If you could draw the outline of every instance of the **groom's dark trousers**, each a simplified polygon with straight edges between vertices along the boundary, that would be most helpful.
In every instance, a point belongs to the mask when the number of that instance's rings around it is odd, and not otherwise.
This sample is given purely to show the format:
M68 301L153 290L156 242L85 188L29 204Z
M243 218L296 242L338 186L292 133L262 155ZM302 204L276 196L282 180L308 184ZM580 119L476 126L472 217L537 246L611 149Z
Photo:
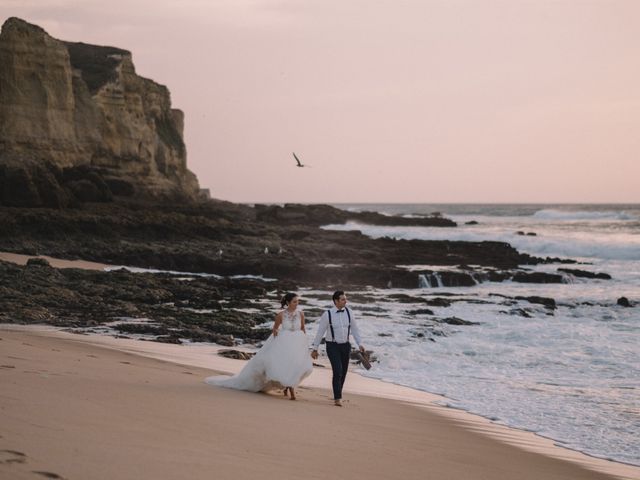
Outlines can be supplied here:
M326 342L326 347L327 355L331 363L333 375L332 380L332 384L334 396L334 400L338 400L342 398L342 390L346 377L349 364L349 360L351 349L350 343L346 343Z

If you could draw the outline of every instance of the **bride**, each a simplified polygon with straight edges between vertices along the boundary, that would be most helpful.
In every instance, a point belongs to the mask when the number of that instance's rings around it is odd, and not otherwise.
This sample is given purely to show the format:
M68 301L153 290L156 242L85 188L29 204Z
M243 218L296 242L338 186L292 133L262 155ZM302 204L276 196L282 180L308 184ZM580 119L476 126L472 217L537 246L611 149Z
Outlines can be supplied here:
M308 345L305 328L304 313L298 309L299 301L298 295L294 293L286 293L281 301L282 311L276 315L272 334L265 342L261 348L237 375L230 377L210 377L205 380L208 384L255 392L266 391L276 388L284 388L284 396L288 392L291 400L296 400L295 389L312 371L312 363L308 350Z

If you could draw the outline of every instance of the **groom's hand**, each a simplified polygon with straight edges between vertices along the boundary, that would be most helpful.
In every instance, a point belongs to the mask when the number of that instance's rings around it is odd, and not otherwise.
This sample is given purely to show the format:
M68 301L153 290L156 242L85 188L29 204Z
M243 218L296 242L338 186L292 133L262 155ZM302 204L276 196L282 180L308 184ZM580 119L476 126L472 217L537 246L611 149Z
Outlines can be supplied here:
M313 350L311 353L311 355L312 359L316 360L318 357L318 352L317 350Z

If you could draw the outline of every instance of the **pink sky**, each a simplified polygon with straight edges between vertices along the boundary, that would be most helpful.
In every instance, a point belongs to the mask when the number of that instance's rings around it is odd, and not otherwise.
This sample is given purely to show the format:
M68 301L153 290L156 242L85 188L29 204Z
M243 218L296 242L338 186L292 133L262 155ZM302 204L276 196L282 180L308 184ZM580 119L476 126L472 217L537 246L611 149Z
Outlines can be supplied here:
M185 111L188 165L214 197L233 201L268 202L640 202L640 0L352 0L339 2L332 0L186 0L170 2L159 0L2 0L0 21L14 15L39 25L56 38L121 47L131 51L138 73L170 87L174 107ZM312 167L295 168L292 151Z

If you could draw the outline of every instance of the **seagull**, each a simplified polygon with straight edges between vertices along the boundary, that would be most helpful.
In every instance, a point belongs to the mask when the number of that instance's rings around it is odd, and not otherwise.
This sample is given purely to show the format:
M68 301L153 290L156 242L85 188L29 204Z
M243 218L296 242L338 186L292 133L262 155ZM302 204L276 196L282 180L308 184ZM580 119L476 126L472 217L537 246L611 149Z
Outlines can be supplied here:
M307 165L303 165L298 158L295 153L296 152L292 152L295 159L297 163L296 167L304 167Z

